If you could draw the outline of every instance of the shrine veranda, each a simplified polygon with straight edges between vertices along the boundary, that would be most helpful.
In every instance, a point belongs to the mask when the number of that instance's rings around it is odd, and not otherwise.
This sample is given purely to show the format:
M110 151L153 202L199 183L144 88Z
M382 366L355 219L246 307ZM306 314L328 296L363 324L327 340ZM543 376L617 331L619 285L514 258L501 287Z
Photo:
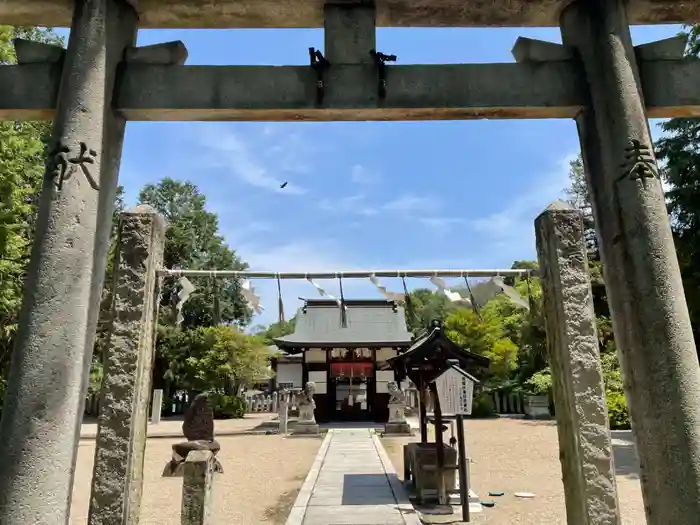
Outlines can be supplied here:
M606 284L638 453L642 464L642 487L649 525L695 525L700 511L700 370L647 118L700 115L700 60L684 56L685 41L679 37L632 47L629 24L700 22L700 2L640 0L433 1L377 0L376 4L352 0L243 1L83 0L0 0L0 24L70 26L68 49L23 41L16 42L18 65L0 67L0 118L10 120L53 119L53 129L33 248L0 429L0 524L67 522L80 423L102 290L125 126L128 120L226 121L427 120L497 118L572 118L577 125L606 277ZM599 364L579 370L566 352L595 356L595 327L586 290L587 276L575 212L556 203L537 218L538 250L544 274L550 353L557 354L556 389L596 387L587 403L574 396L556 402L569 523L615 523L615 488L597 492L611 465L609 456L588 457L571 432L583 424L591 443L610 452L606 421L599 411L601 396ZM116 313L121 328L110 349L114 359L135 366L128 399L113 403L100 417L106 431L136 430L111 443L111 453L123 459L119 471L101 470L104 491L93 492L94 505L105 501L128 514L140 505L141 485L132 485L142 464L155 314L165 223L149 210L137 210L122 223L123 251L115 292L130 309ZM309 66L186 66L186 48L181 41L134 49L138 27L319 27L324 26L324 48L311 50ZM376 49L375 26L560 26L564 45L523 38L514 43L515 64L397 65L389 50ZM129 423L127 428L109 419L109 409Z

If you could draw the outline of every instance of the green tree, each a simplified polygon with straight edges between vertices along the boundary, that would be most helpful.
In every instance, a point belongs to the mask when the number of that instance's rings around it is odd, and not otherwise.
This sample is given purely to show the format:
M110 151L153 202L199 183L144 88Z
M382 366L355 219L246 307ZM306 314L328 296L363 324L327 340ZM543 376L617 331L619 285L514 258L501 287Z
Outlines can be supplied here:
M582 156L580 154L570 162L569 173L569 186L565 191L567 197L567 201L575 208L582 212L584 227L584 236L587 247L589 261L596 261L600 260L599 246L595 228L594 218L592 204L589 195Z
M139 194L139 203L150 205L164 217L168 225L165 244L164 263L167 268L244 270L249 267L226 244L223 237L218 233L219 224L217 215L206 210L206 199L194 184L166 178L159 183L146 185ZM241 292L240 281L235 279L192 278L196 288L183 307L184 327L212 326L218 322L226 324L233 323L243 327L251 321L252 313ZM174 279L170 279L164 284L162 305L165 312L172 314L178 288ZM219 318L215 320L215 295L218 300Z
M33 241L38 198L43 181L45 145L50 135L51 127L49 122L5 122L0 122L0 401L2 396L5 373L11 352L13 334L16 330L21 303L24 279ZM33 28L0 26L0 66L17 63L12 39L20 38L49 43L63 44L61 39L50 30Z
M294 332L296 319L294 316L293 318L288 321L273 323L266 327L262 326L258 326L254 331L255 335L263 339L268 346L274 344L273 340L290 334Z
M216 326L181 330L170 330L159 338L158 344L160 352L171 357L168 368L168 377L181 388L196 392L214 391L236 395L242 387L262 381L270 377L269 362L270 355L262 337L247 335L230 326Z
M517 366L518 347L507 335L496 309L489 310L488 306L496 300L492 299L479 317L472 309L460 308L450 312L445 321L444 326L448 337L455 343L465 349L491 359L490 373L491 381L502 381L508 379Z
M700 342L700 264L700 188L700 120L693 118L673 118L662 123L663 136L656 142L657 157L662 163L661 173L668 186L666 197L671 218L675 244L696 340ZM700 56L700 25L685 28L689 38L688 55Z
M412 333L416 334L426 329L433 320L437 320L444 321L449 313L457 308L444 294L428 289L417 289L410 292L410 304L405 307L407 327Z

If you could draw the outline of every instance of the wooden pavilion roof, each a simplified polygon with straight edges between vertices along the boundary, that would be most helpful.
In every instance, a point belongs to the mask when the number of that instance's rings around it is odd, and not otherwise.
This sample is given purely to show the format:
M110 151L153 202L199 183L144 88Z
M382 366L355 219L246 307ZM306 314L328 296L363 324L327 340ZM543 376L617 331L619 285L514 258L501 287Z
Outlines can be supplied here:
M414 340L410 348L404 352L387 360L387 366L393 369L402 377L408 377L415 385L426 384L435 380L450 368L456 367L477 378L483 376L490 366L490 359L462 348L455 343L447 336L441 323L435 322L426 332Z

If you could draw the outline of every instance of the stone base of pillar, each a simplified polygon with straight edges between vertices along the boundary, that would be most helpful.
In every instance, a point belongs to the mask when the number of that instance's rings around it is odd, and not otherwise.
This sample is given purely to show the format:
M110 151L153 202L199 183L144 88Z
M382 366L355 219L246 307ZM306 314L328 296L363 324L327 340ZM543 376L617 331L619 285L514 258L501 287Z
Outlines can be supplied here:
M315 422L310 422L300 421L295 424L291 435L315 435L319 434L319 425Z
M220 449L220 444L216 441L185 441L173 445L172 459L166 465L161 477L182 477L185 469L185 463L190 453L194 451L208 451L212 453L212 459L214 467L214 473L223 473L223 467L216 456Z
M401 422L389 422L385 424L385 429L383 435L413 435L412 429L408 422L405 421Z

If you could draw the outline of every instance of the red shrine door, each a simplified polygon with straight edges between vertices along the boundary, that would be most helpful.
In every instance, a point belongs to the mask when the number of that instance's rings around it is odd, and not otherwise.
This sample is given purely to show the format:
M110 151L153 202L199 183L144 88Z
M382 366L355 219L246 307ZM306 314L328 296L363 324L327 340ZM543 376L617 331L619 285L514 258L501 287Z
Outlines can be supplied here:
M374 379L374 352L370 349L363 349L335 349L330 352L330 364L329 401L331 405L331 419L343 421L364 421L372 419L375 386Z

